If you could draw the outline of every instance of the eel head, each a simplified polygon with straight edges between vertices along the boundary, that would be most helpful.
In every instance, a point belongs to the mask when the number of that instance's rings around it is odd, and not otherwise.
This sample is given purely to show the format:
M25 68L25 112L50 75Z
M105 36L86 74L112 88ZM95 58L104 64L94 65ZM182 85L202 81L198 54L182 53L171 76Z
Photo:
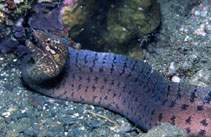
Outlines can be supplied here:
M66 63L66 61L68 57L68 49L67 45L69 44L67 40L64 39L48 33L38 30L34 30L33 33L33 38L31 41L27 40L26 45L29 49L31 53L31 54L27 55L22 61L22 65L21 66L23 79L26 83L28 85L37 85L37 86L45 81L56 77L63 69Z

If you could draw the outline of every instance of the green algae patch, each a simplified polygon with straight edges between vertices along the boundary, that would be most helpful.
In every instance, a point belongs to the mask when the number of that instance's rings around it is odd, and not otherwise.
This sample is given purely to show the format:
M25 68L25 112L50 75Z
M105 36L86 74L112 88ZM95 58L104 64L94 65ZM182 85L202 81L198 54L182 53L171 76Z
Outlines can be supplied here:
M123 54L128 54L130 49L134 46L129 44L134 42L131 41L137 41L137 39L142 39L155 30L159 26L161 17L159 4L150 0L133 0L111 1L99 1L87 0L89 1L76 0L74 4L64 7L62 10L61 18L63 23L68 29L68 33L71 38L75 41L81 43L82 47L83 48L98 51L107 51Z
M105 43L107 43L110 45L115 46L127 43L132 39L136 37L140 38L142 39L146 34L150 33L157 28L160 23L160 7L158 3L153 3L153 4L148 0L138 0L140 1L134 0L124 0L120 5L116 5L116 7L110 9L107 16L107 27L106 32L104 37Z

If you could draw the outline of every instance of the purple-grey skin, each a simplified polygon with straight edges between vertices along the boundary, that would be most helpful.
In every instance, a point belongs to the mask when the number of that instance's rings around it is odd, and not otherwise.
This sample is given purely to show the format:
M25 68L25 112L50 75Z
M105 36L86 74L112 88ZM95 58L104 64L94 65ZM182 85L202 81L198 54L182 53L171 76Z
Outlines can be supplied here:
M101 106L121 114L126 117L144 130L148 130L161 122L168 122L181 128L187 132L188 136L195 134L211 137L211 88L199 87L180 83L178 84L166 81L164 79L160 74L155 71L147 64L139 60L124 56L111 53L99 53L86 50L76 50L71 48L65 39L40 31L34 31L33 33L37 41L36 45L29 41L26 44L32 53L29 58L24 58L22 65L22 73L23 79L27 85L39 93L55 98L96 105Z

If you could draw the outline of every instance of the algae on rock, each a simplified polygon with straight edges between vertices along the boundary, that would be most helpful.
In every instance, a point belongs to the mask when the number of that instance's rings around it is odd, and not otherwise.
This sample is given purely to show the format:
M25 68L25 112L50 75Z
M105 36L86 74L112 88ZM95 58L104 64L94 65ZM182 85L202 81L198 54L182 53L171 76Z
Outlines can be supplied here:
M93 13L95 11L94 0L85 0L87 1L81 0L75 0L75 3L74 1L73 5L64 6L61 13L61 19L64 25L70 29L71 29L71 33L73 36L78 35L83 28L83 24L88 20L89 20L89 18Z
M153 3L152 4L150 0L123 0L121 4L114 7L109 10L107 17L107 31L104 36L105 43L109 43L109 45L113 45L113 46L122 44L127 43L133 38L137 37L141 39L147 34L152 32L153 30L157 28L160 22L160 8L158 3Z
M81 43L82 48L88 48L92 50L103 51L107 51L114 52L122 54L127 54L128 49L134 47L129 45L132 40L143 39L146 35L150 33L158 27L160 23L160 8L159 4L154 1L150 0L121 0L123 1L111 0L104 1L90 0L85 1L83 0L76 0L76 4L72 6L65 7L62 11L62 20L64 25L68 28L69 36L74 40Z

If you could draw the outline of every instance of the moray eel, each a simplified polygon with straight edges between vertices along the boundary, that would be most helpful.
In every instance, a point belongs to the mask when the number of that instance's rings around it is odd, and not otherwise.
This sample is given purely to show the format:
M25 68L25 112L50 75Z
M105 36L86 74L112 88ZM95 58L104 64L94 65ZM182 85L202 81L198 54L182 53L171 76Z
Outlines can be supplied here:
M55 98L96 105L101 106L121 114L126 117L144 130L148 130L161 122L168 122L185 130L189 136L194 134L195 135L211 136L211 87L199 87L191 85L173 83L165 80L160 74L155 71L147 64L139 60L124 56L111 53L99 53L87 50L76 50L71 48L68 41L60 37L44 32L38 30L34 30L33 35L36 40L36 42L26 41L26 45L30 48L31 54L24 58L22 62L22 76L25 83L34 90L42 94Z

